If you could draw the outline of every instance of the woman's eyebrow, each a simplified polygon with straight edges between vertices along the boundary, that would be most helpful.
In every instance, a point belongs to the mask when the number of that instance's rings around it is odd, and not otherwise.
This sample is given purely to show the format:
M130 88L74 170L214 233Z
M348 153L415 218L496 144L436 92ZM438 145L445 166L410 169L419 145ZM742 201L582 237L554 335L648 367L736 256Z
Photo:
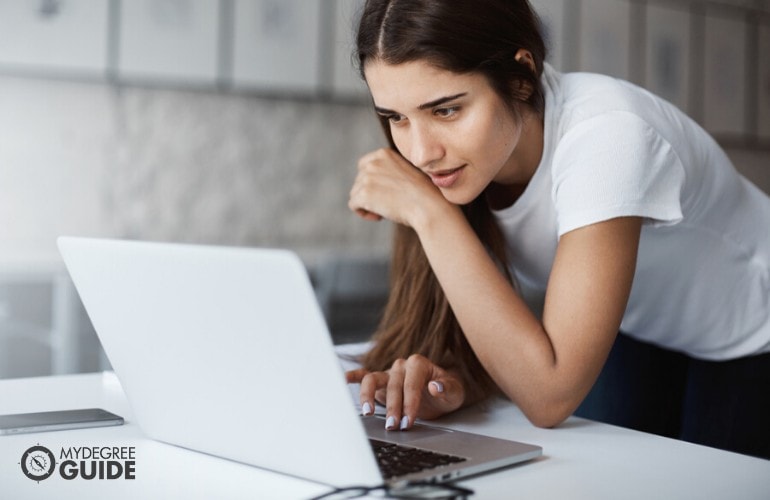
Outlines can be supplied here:
M419 105L418 109L422 110L432 108L441 105L459 98L465 96L468 92L464 92L458 94L444 97Z
M431 108L447 103L464 96L468 93L466 92L457 94L443 97L422 104L418 106L418 110L423 110ZM386 108L375 106L375 110L378 114L385 115L398 114L394 111Z
M394 111L389 109L376 106L375 105L375 110L377 114L384 115L391 115L398 114Z

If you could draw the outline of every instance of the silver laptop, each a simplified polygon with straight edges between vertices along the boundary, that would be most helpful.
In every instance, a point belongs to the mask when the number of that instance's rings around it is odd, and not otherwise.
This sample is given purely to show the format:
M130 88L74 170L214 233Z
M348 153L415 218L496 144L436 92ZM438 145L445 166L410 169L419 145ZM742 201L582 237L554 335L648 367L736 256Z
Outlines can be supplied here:
M377 417L360 418L304 266L296 255L286 250L253 249L62 237L58 241L60 252L133 411L137 424L148 437L178 446L335 486L402 484L406 481L444 481L533 459L543 451L537 446L421 425L407 431L384 431L384 423ZM382 473L374 455L384 441L451 458L427 470ZM370 437L380 444L374 448Z

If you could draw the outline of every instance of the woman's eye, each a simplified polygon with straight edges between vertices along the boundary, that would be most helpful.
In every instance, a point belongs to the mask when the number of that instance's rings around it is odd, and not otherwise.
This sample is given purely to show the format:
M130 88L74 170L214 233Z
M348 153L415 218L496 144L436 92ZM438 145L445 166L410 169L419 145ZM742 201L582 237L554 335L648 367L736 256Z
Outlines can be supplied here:
M402 115L398 114L392 114L390 115L386 115L386 119L392 124L396 124L402 121L404 117Z
M443 118L448 118L453 116L459 111L459 107L455 106L454 107L440 108L436 109L433 114Z

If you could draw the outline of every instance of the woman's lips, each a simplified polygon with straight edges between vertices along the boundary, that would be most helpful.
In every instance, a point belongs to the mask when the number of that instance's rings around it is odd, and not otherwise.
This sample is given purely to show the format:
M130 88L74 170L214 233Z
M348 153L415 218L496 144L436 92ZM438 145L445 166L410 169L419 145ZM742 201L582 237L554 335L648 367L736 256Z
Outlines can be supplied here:
M449 188L457 181L460 176L461 172L465 165L454 169L434 172L427 172L433 184L440 188Z

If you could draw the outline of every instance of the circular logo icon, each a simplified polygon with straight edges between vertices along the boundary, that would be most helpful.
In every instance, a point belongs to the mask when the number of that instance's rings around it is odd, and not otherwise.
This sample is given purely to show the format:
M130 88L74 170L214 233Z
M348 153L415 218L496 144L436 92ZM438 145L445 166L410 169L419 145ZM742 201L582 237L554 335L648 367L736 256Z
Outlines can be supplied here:
M52 475L55 469L55 458L52 452L45 447L38 444L38 445L31 447L24 452L20 463L23 473L30 479L38 482L46 479Z

